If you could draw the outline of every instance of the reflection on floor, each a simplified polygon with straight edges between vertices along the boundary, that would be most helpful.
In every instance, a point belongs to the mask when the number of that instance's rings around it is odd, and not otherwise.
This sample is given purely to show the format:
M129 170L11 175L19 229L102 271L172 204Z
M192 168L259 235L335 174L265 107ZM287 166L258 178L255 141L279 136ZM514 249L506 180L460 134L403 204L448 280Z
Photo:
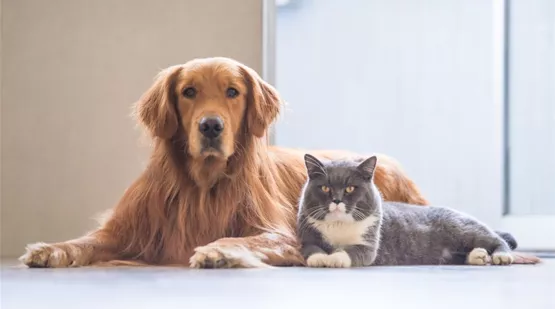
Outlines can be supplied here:
M373 267L362 269L322 269L284 268L264 270L198 270L167 268L118 268L106 269L92 268L70 269L30 269L14 268L6 264L1 268L1 309L68 308L82 309L91 308L131 308L135 309L146 308L189 308L193 309L208 308L297 308L376 309L395 308L496 309L525 308L544 309L555 309L555 259L546 259L543 263L535 266L515 265L506 267L452 266L418 267Z

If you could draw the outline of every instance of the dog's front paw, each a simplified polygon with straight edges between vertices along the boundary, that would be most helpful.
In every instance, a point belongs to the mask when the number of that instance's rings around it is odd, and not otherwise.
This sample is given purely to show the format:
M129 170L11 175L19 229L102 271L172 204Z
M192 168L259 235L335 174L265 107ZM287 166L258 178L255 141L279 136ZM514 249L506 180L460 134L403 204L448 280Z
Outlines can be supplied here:
M79 258L78 249L73 250L70 244L66 244L62 246L41 243L31 244L26 246L26 253L22 255L19 259L21 262L29 267L36 268L44 268L46 267L57 268L84 266L86 264L84 260Z
M487 251L483 248L475 248L468 254L466 263L469 265L480 265L478 266L487 265L490 261L490 257Z
M190 267L195 268L252 268L271 267L262 261L263 255L251 251L244 247L237 245L227 245L223 246L216 243L213 243L206 246L197 247L194 254L190 259Z
M513 264L514 260L513 255L509 252L494 252L492 255L492 264L497 265L508 265Z

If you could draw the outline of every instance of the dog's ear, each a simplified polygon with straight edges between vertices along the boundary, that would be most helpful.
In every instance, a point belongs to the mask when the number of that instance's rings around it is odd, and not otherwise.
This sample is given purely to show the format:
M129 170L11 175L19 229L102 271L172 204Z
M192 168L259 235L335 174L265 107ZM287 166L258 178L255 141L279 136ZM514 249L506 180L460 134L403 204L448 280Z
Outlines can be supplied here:
M281 99L276 89L265 81L252 69L243 65L240 67L248 88L247 100L246 119L247 131L258 137L263 137L271 123L272 123L279 114L282 103Z
M181 66L173 66L161 71L157 76L154 83L150 88L140 99L136 104L135 109L135 113L139 120L150 132L154 136L166 139L171 138L177 130L178 126L178 116L176 110L176 97L175 88L176 78L181 70Z

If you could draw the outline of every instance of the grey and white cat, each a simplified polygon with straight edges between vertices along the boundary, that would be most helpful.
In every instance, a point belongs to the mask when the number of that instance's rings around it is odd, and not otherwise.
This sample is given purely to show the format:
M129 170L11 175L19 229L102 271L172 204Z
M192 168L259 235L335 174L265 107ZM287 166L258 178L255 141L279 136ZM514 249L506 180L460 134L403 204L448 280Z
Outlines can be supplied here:
M375 265L420 265L461 264L484 265L490 263L497 265L512 264L513 259L511 252L516 246L516 242L510 234L496 232L474 218L449 208L430 206L419 206L393 202L384 202L373 180L377 159L375 155L363 161L344 160L322 162L313 156L306 154L305 161L309 178L303 189L298 213L297 232L302 247L301 251L308 265L312 267L351 267Z

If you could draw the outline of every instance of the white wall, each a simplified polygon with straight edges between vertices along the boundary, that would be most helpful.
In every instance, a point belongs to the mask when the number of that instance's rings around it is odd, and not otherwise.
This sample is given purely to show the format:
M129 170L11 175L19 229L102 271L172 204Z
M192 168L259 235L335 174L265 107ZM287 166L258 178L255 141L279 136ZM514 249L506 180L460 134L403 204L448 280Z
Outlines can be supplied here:
M277 20L277 86L289 104L289 108L276 127L276 143L284 146L322 148L344 148L362 152L384 152L399 159L432 203L451 206L471 213L494 225L498 225L502 200L502 110L494 95L493 5L491 1L477 0L393 0L389 1L367 0L336 1L332 0L296 0L291 7L279 9Z
M511 184L511 214L524 215L534 214L555 215L555 0L512 0L510 10L510 65L509 69L510 83L509 99L511 124L510 128L511 164L510 180Z

